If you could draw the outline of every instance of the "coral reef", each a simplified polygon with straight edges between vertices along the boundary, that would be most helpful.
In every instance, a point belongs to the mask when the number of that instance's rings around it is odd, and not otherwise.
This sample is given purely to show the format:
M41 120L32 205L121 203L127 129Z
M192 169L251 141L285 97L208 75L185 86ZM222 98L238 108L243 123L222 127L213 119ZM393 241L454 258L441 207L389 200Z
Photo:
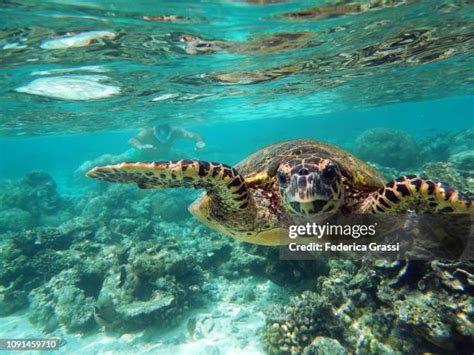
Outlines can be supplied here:
M27 300L26 296L33 288L38 287L45 283L49 278L63 270L68 269L71 265L71 260L68 260L67 253L63 251L71 245L70 234L64 233L52 228L38 228L31 231L18 232L10 239L2 249L1 258L3 266L0 270L0 297L2 313L4 315L14 312L27 304Z
M176 321L176 317L186 309L193 298L197 298L203 278L203 272L192 252L186 252L175 246L169 245L158 245L151 241L135 246L128 246L117 253L119 257L107 274L95 305L95 317L98 323L109 329L130 330L147 326L157 322L161 324L172 324Z
M209 336L230 336L229 331L239 324L261 325L264 320L263 311L268 313L261 335L262 343L268 353L283 354L288 353L323 354L413 352L446 352L472 347L474 330L472 296L474 289L474 266L466 262L405 262L332 260L304 261L279 260L279 248L268 248L238 242L214 232L180 212L196 194L190 193L185 200L177 202L178 196L159 191L144 192L133 188L118 186L102 187L68 200L58 195L48 176L31 174L18 183L9 182L10 191L0 193L0 198L11 202L2 212L17 208L32 216L28 230L9 231L8 238L1 240L0 293L0 317L29 306L28 319L45 333L69 332L82 334L95 333L101 329L112 335L155 329L171 329L187 324L188 339L199 341ZM30 191L31 180L35 181L50 201L33 214L20 203ZM65 207L73 217L52 226L39 226L45 221L44 216L53 216L51 206L61 206L59 214ZM214 304L226 305L221 311L192 315L193 311ZM462 175L455 175L433 163L430 171L443 172L458 183L463 183ZM241 330L235 346L243 348L249 343L248 334ZM400 174L393 168L385 173ZM243 313L237 309L252 309ZM451 162L448 168L456 170ZM167 214L160 209L172 210Z
M75 270L65 270L53 277L45 284L35 289L29 294L30 306L29 318L32 323L40 327L45 332L50 332L56 329L60 325L73 332L84 332L94 330L94 316L93 312L95 300L93 296L86 296L86 292L78 286L81 282L81 275Z
M115 334L143 329L151 325L173 325L191 305L198 305L210 297L212 289L204 286L215 276L223 275L232 280L253 275L263 279L272 278L282 284L298 283L316 269L278 260L277 250L259 248L236 242L211 231L189 217L186 206L197 194L189 193L189 199L178 201L177 196L159 191L146 193L132 187L109 186L98 191L91 191L68 202L68 207L74 217L55 227L39 227L39 218L29 222L29 229L11 233L11 237L5 240L1 250L0 287L1 315L5 316L29 305L29 317L31 322L48 333L60 328L72 333L84 333L100 327ZM56 194L55 184L48 175L36 173L28 175L18 183L9 182L11 189L0 197L11 202L9 206L26 204L32 193L30 187L35 183L45 199L43 205L37 205L39 215L50 213L52 206L60 206L67 200ZM235 294L236 301L256 299L252 289ZM321 266L319 272L325 272Z
M52 177L47 173L39 171L34 171L27 174L18 182L14 182L10 181L4 182L0 189L0 233L12 231L14 232L37 225L42 225L46 217L53 215L60 215L66 213L69 206L68 202L59 195L56 184Z
M33 227L35 224L34 218L31 213L22 209L18 208L9 208L1 211L0 216L0 233L4 233L10 231L15 232Z
M327 299L313 292L306 291L300 296L292 300L291 304L283 309L280 309L267 318L267 325L263 335L263 339L267 351L272 354L287 353L302 353L304 350L319 333L331 333L331 328L336 327L332 319L331 307ZM329 325L328 321L332 322Z
M440 352L471 348L474 344L474 327L472 303L472 288L473 266L467 263L417 262L402 262L370 261L350 262L329 261L331 268L328 276L322 276L317 279L316 291L307 291L292 300L288 306L273 311L268 317L263 333L263 339L267 352L274 354L307 353L324 353L328 348L337 353L349 353ZM407 336L413 332L417 337Z
M2 256L4 266L0 274L2 316L28 305L26 296L29 292L30 320L49 333L60 325L72 332L82 332L92 329L91 325L97 323L108 328L118 328L122 331L134 329L138 326L144 327L157 320L174 322L174 316L183 310L198 291L203 272L197 264L203 259L196 259L192 249L185 253L173 243L141 242L137 245L125 239L119 241L116 245L100 244L90 240L91 232L78 229L67 232L52 229L36 230L15 235L7 244Z
M434 135L421 140L417 143L404 133L395 130L383 129L374 129L365 132L356 139L356 151L360 157L364 158L389 181L405 175L418 174L435 180L444 182L468 195L472 195L474 188L474 130L470 129L457 132L453 132ZM414 162L418 165L413 166Z
M304 354L311 354L322 355L326 354L343 355L347 354L345 348L335 339L330 338L326 337L316 337L309 346L305 348Z
M80 216L87 220L99 221L106 225L110 224L112 220L122 220L127 219L136 221L140 220L163 222L161 221L177 223L190 218L187 207L195 198L197 195L194 191L190 191L184 199L182 195L178 196L176 191L144 191L131 186L107 185L102 187L103 193L92 192L79 197L75 204L75 214Z
M389 167L401 170L415 167L419 162L422 157L420 154L420 148L413 138L403 131L394 129L376 128L364 132L356 139L355 146L355 152L361 159Z
M441 181L467 194L472 196L474 189L474 170L466 171L460 170L453 164L449 162L438 162L436 163L429 163L424 166L423 171L423 175L435 180Z
M467 171L471 172L471 175L474 171L474 150L467 150L469 151L464 151L457 153L454 154L450 156L448 162L452 164L458 169L461 171Z
M427 161L432 162L444 162L450 159L451 156L463 152L472 152L474 149L474 129L468 129L457 132L445 132L436 134L436 135L427 137L420 142L421 152ZM463 169L459 165L458 168Z

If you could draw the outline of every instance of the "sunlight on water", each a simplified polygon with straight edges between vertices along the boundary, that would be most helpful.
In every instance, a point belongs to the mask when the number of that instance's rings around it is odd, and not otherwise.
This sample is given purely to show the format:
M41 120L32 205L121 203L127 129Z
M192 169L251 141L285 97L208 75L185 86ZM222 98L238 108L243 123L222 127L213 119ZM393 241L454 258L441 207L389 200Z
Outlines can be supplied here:
M0 37L3 70L0 74L0 91L4 97L0 116L3 135L35 135L138 127L151 122L193 122L197 116L206 115L209 122L234 121L300 115L309 116L361 107L378 106L390 103L425 100L472 92L472 64L473 30L470 6L462 1L449 2L443 1L369 1L359 6L320 6L318 11L297 12L302 9L315 9L315 2L278 3L262 6L230 1L224 2L185 3L161 2L156 8L147 2L134 3L132 11L126 2L48 2L8 1L0 10L2 19Z

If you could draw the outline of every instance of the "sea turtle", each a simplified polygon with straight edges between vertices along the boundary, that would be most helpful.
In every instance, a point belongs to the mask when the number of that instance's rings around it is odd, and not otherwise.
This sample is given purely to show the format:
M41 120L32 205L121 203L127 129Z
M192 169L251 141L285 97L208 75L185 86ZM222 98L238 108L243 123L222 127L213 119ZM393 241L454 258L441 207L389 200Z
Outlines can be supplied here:
M337 214L406 212L410 210L433 213L473 213L472 203L468 197L442 183L412 175L401 177L388 183L371 167L348 152L334 145L308 139L301 139L276 143L260 149L233 167L221 163L193 160L166 161L146 163L140 162L95 167L87 173L87 177L118 183L135 183L140 188L156 188L193 187L207 190L189 208L191 213L210 228L244 241L262 245L282 245L281 236L292 217L314 217Z

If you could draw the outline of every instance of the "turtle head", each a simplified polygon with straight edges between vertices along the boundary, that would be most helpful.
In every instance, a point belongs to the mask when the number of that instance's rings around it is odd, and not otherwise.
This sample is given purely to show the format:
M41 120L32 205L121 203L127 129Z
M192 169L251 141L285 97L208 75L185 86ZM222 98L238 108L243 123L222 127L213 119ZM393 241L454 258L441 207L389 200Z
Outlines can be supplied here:
M328 213L333 212L338 208L341 202L343 193L342 176L339 168L337 164L330 160L312 156L297 158L292 159L281 164L277 171L277 181L281 195L282 203L290 213L307 215L308 214Z

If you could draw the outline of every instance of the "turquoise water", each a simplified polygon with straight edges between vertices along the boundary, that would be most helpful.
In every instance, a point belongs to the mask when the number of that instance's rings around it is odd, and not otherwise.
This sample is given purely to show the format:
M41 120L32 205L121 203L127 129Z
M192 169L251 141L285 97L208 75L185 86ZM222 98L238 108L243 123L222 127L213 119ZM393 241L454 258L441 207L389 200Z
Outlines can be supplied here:
M195 141L179 138L167 152L157 153L155 160L191 158L233 165L265 145L289 139L308 138L333 143L369 162L388 180L409 173L444 181L468 196L474 195L474 43L473 6L471 1L360 1L357 5L327 1L278 1L264 4L241 1L3 1L0 8L0 305L0 338L62 338L64 353L198 353L202 354L271 353L348 353L473 352L472 263L459 261L375 266L361 262L324 261L318 264L279 261L278 248L257 247L227 237L204 226L188 213L186 207L198 195L194 190L152 191L88 180L81 165L109 153L117 157L131 148L128 141L142 129L165 124L200 135L206 144L203 150L195 150ZM295 334L290 342L281 328L283 323ZM318 9L301 16L295 16L302 9ZM329 319L326 325L319 324L318 317Z
M207 160L216 160L231 164L235 164L252 152L275 141L306 137L331 142L353 151L356 138L363 132L374 127L401 129L419 140L441 133L462 131L473 127L473 100L471 96L455 96L432 101L389 105L377 108L363 109L316 115L312 117L296 117L285 119L269 117L264 120L251 120L243 122L231 122L210 124L206 122L194 122L182 126L192 131L199 132L207 142L206 150L198 152L192 151L192 143L181 141L176 142L177 149L183 149L189 154ZM60 135L41 137L6 137L0 141L0 150L10 153L0 156L2 178L19 178L29 171L43 169L60 179L67 180L71 174L82 162L106 153L118 154L128 149L127 139L136 134L136 130L128 130L75 135Z

